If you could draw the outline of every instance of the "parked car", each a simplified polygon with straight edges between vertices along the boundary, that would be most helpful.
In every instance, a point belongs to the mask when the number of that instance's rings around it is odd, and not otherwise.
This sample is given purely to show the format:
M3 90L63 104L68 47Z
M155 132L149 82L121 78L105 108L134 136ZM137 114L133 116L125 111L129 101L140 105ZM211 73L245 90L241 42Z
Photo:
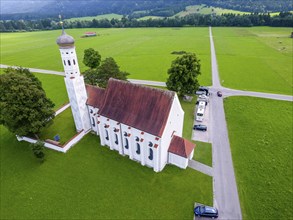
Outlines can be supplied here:
M194 125L193 129L196 130L207 131L207 126L206 125L198 124L199 125Z
M222 92L221 91L217 91L217 95L218 97L222 97Z
M199 95L206 95L206 92L204 91L198 91L200 90L196 91L196 93L194 94Z
M204 95L209 95L209 88L204 86L200 86L198 90L199 91L203 91L207 94Z
M202 205L201 205L194 207L194 214L197 216L202 216L206 217L217 218L218 216L218 210L216 208Z

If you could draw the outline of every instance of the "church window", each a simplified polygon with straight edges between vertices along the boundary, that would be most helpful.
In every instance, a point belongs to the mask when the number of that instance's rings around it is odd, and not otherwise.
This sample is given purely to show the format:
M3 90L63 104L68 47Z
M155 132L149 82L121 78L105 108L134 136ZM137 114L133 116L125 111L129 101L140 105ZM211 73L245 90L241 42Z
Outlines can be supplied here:
M137 141L139 141L139 137L137 135L135 139Z
M95 126L95 121L93 116L92 118L92 124L94 128Z
M127 138L125 138L125 148L128 149L129 147L129 143Z
M74 58L73 61L74 66L76 63Z
M153 146L153 143L151 142L150 141L148 146L151 147Z
M65 60L63 60L64 64L65 67L66 65L66 64Z
M149 160L153 160L153 149L149 148L149 158L148 156Z
M124 136L127 137L128 136L127 132L124 132Z
M93 112L93 110L91 108L90 111L91 115Z
M106 136L105 139L108 140L109 140L109 135L107 130L105 128L105 132Z
M139 156L140 152L140 145L141 144L137 143L137 148L136 152Z
M73 54L73 52L70 53Z
M68 65L71 66L71 63L69 59L68 61Z
M115 144L118 145L118 136L119 135L115 134Z
M68 52L65 53L68 54Z

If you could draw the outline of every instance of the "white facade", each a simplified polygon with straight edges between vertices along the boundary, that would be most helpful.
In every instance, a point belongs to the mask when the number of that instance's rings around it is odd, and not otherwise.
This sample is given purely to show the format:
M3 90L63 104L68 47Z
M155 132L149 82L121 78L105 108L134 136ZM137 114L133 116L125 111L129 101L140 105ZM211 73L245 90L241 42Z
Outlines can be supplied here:
M189 158L185 158L169 152L168 158L168 162L171 164L173 164L183 169L186 169L188 165L188 161L192 159L194 154L194 150L193 150L190 155Z
M65 74L65 78L64 78L69 99L74 120L76 128L78 132L82 130L87 131L91 128L88 110L86 106L87 96L86 90L83 77L80 73L79 68L78 62L74 46L68 48L60 47L60 52L64 69Z

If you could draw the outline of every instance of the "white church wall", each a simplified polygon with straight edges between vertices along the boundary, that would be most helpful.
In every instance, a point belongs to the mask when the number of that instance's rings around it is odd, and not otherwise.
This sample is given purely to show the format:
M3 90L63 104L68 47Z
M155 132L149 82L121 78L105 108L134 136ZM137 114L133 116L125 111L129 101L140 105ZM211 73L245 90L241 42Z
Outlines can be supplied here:
M156 136L150 134L124 124L121 124L121 136L123 140L123 154L128 155L130 159L133 159L139 161L142 165L146 165L150 167L154 167L155 161L157 160L158 156L158 148L159 147L155 148L155 144L157 143L156 138ZM153 153L153 158L152 160L149 158L150 154L150 149L152 149ZM139 144L140 148L140 154L137 154L137 144ZM125 139L129 140L128 141L128 149L125 148L126 144L126 140ZM152 147L148 146L150 141L152 143ZM126 134L127 136L124 135Z
M187 169L186 168L188 164L188 159L177 155L172 153L170 153L168 154L169 158L168 158L169 163L177 166L183 169Z
M170 143L172 139L173 135L182 136L183 126L184 115L184 111L183 111L177 95L175 94L173 102L170 111L166 125L161 139L161 148L160 153L161 151L160 162L159 166L160 165L159 169L160 171L164 168L168 161L168 151Z
M98 111L99 109L89 105L87 105L90 119L91 129L95 132L96 132L97 135L99 135L99 131L98 127L97 120Z

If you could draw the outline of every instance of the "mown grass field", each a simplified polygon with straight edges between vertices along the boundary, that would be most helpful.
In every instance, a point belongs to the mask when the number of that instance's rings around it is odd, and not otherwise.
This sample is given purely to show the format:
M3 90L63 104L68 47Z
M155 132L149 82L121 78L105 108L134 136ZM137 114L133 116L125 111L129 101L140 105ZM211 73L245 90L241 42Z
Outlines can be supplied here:
M180 51L195 52L201 60L202 68L202 74L199 79L202 85L211 85L210 50L208 28L151 28L119 29L77 29L67 30L67 33L73 36L76 42L76 48L80 66L82 71L86 69L82 62L84 50L91 47L99 51L103 59L110 56L114 58L123 71L127 71L131 74L128 78L143 79L161 81L166 81L167 75L167 71L170 67L172 61L178 56L170 54L174 51ZM23 33L2 33L0 37L1 43L1 63L11 65L20 65L26 67L33 67L52 70L63 71L59 50L56 41L57 37L62 33L60 29L55 31L50 31ZM79 38L87 31L96 31L100 36L88 38Z
M292 141L293 137L292 118L292 102L279 101L247 97L230 97L225 100L224 104L228 126L229 136L231 149L242 212L243 219L293 219L293 213L292 206L293 200L293 162L293 149Z
M275 93L279 93L292 95L293 84L292 83L292 42L293 40L290 36L292 29L290 28L280 28L257 27L253 28L213 28L213 33L219 69L221 81L223 86L236 89Z
M156 218L165 219L191 219L193 215L193 207L195 200L212 205L212 178L189 168L184 170L168 165L163 172L155 173L152 169L142 166L126 157L120 156L117 151L112 151L108 148L100 146L98 137L90 134L65 154L45 149L46 160L42 165L34 158L28 143L16 141L16 137L0 126L1 132L0 142L1 152L1 210L0 219L121 219L122 215L124 219L152 219Z
M85 17L79 17L67 19L64 20L67 21L92 21L94 19L99 20L103 19L107 19L110 20L114 18L115 19L120 19L124 16L123 15L115 14L111 13L113 14L107 14L95 16Z
M239 14L249 14L248 12L244 12L240 11L227 9L216 7L209 7L203 4L199 5L197 5L187 6L185 10L180 12L173 16L173 17L180 16L178 17L183 17L187 15L196 13L201 14L210 14L214 13L215 14L220 15L224 13Z
M204 142L196 141L196 147L194 152L194 156L193 159L197 161L207 165L211 167L212 167L212 145L213 144Z

